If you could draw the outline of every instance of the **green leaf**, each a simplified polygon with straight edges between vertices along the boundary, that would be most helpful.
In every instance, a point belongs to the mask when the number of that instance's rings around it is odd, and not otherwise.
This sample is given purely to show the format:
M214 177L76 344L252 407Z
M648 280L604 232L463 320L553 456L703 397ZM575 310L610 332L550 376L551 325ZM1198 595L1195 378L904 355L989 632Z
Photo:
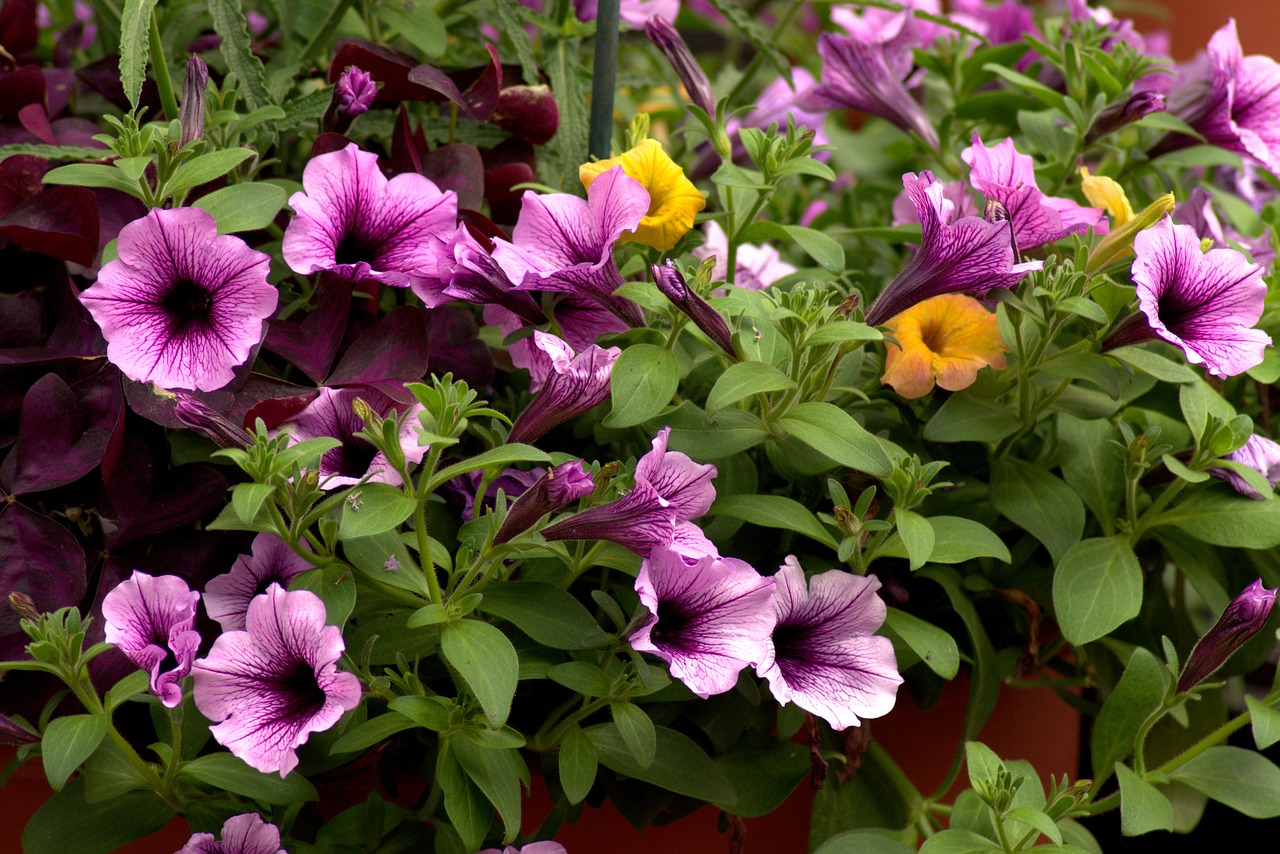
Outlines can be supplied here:
M1192 483L1200 483L1208 480L1210 476L1206 471L1195 471L1191 469L1171 454L1163 454L1161 459L1165 466L1174 476Z
M1053 580L1053 598L1054 608L1063 636L1073 644L1080 645L1100 638L1137 615L1142 607L1143 577L1141 567L1126 535L1082 540L1070 548L1058 563Z
M797 501L783 496L763 494L742 494L718 497L708 511L709 515L726 516L760 526L794 531L833 549L839 548L836 540L814 514Z
M232 148L199 155L180 166L165 188L170 194L177 195L185 191L202 185L225 175L240 164L255 154L248 148Z
M112 712L123 703L133 697L146 693L149 687L149 675L144 671L139 670L131 673L121 679L111 688L107 691L104 700L105 711Z
M56 791L61 790L72 773L95 752L107 733L110 720L106 714L78 714L53 718L42 735L41 750L45 772L51 787Z
M441 640L441 651L447 662L456 670L480 703L491 725L496 726L506 722L516 687L519 665L517 653L511 643L501 631L491 625L473 620L461 620L445 625Z
M463 770L498 811L503 820L505 831L504 842L511 842L520 829L521 807L520 786L521 780L528 781L528 771L517 750L510 748L489 748L476 743L468 731L463 731L460 737L451 737L450 744L457 759Z
M530 445L512 442L481 453L440 470L431 478L430 489L433 491L459 475L474 471L491 467L505 467L520 462L548 463L552 460L546 453Z
M82 776L85 782L85 801L91 804L113 799L123 794L147 787L147 781L111 740L105 740L85 763Z
M419 727L439 732L450 728L450 712L453 704L446 698L440 697L410 696L403 696L392 699L388 705L390 709L410 720Z
M571 661L553 666L547 672L547 678L586 697L605 697L611 693L611 681L601 667L586 661Z
M1164 694L1164 667L1151 652L1141 647L1136 647L1130 657L1124 672L1096 718L1091 738L1091 760L1096 774L1102 774L1129 755L1133 751L1138 731L1148 715L1159 706ZM1106 777L1094 781L1100 785Z
M566 732L560 744L558 762L561 785L570 804L580 803L589 793L597 775L598 763L595 747L580 726L575 723Z
M854 342L883 340L883 334L877 329L858 322L843 320L831 320L817 327L810 327L801 345L806 348Z
M86 782L82 776L72 780L60 791L46 801L28 823L22 833L22 849L25 854L66 854L71 844L77 854L109 854L164 827L175 815L175 811L151 791L136 791L121 794L111 799L91 803L86 800Z
M696 743L683 734L664 727L656 727L656 748L653 762L645 767L639 765L615 723L602 723L587 728L585 732L597 751L599 762L618 773L652 784L675 793L706 801L731 812L735 805L734 789L729 779Z
M806 402L792 407L778 420L778 425L801 442L839 464L880 478L887 477L892 473L892 464L879 441L846 412L830 404L822 402Z
M814 850L813 854L915 854L916 848L874 830L854 830L844 832L829 838Z
M339 536L344 539L372 536L396 528L413 514L416 504L413 498L405 494L401 488L384 483L366 483L352 489L342 504Z
M446 44L447 34L444 22L431 6L411 0L392 0L377 4L377 16L394 29L424 55L431 58L438 58L443 55ZM513 40L519 39L522 34L511 33Z
M1062 835L1054 820L1041 810L1021 806L1010 809L1005 815L1005 820L1019 822L1037 830L1058 845L1062 845Z
M1080 379L1092 383L1112 398L1118 398L1121 390L1120 377L1110 361L1102 356L1094 353L1071 353L1050 358L1041 364L1038 369L1054 377L1071 380Z
M730 408L720 411L713 420L689 401L684 401L680 406L663 414L661 426L672 426L672 431L669 440L669 449L683 452L698 460L715 460L724 458L760 444L769 437L770 433L759 418L744 410Z
M900 541L903 545L908 557L911 571L915 571L927 563L934 548L935 535L929 520L909 510L895 508L892 515Z
M782 225L785 232L821 266L829 272L838 275L845 271L845 254L842 246L832 238L821 232L814 229L792 225Z
M332 561L323 566L303 572L292 581L289 588L308 590L316 594L324 604L327 624L341 628L353 611L357 596L355 580L350 568L340 562Z
M1063 94L1042 84L1036 80L1013 70L993 63L983 64L983 70L993 73L1038 98L1043 102L1067 114L1066 100Z
M232 506L238 518L246 524L252 523L256 518L267 500L275 491L275 486L271 484L243 483L235 486L232 491Z
M267 228L285 204L289 194L281 187L263 182L252 182L232 185L215 191L198 199L194 204L214 216L220 234L228 234Z
M1109 421L1101 419L1085 421L1061 412L1058 416L1058 438L1064 455L1061 464L1063 477L1098 519L1110 521L1116 517L1124 489L1124 466L1121 449L1109 443L1121 438L1118 430Z
M119 190L135 197L140 197L140 188L136 182L130 182L123 172L112 165L77 163L62 166L51 170L45 174L42 180L46 184L109 188Z
M1115 770L1119 782L1121 798L1121 831L1126 836L1135 836L1158 830L1172 831L1174 824L1174 808L1168 798L1154 786L1144 780L1122 763L1116 763Z
M887 611L883 632L895 641L895 648L904 646L935 673L946 680L953 679L957 674L960 660L958 647L951 635L944 630L909 613L890 607ZM904 656L899 650L898 659L901 667Z
M707 399L706 410L709 414L753 395L773 391L795 388L795 381L774 367L760 362L749 361L733 364L718 378Z
M652 764L657 746L656 730L652 721L644 711L633 703L623 701L609 704L613 720L624 742L636 763L642 768L647 768Z
M430 595L428 586L420 568L400 537L393 531L386 531L377 535L342 540L343 553L349 563L360 573L376 582L390 585L422 595L426 599Z
M446 814L465 846L466 851L478 850L492 822L493 807L459 763L454 748L455 738L443 739L436 764L436 777L444 793L444 803Z
M986 854L1005 851L999 845L991 840L970 831L957 829L948 829L937 833L925 840L920 849L920 854Z
M330 754L337 754L361 752L384 741L395 733L416 727L415 722L396 712L392 712L374 717L349 730L336 740L330 749Z
M239 795L273 804L284 804L318 800L318 795L314 786L295 770L283 779L276 773L269 774L257 771L238 758L227 753L216 753L197 758L185 764L180 771L180 775Z
M1002 514L1034 536L1047 547L1056 564L1083 534L1085 518L1084 507L1079 497L1062 481L1042 468L1020 460L999 460L993 465L990 483L990 499L993 506Z
M1176 527L1195 539L1216 546L1256 549L1270 549L1280 545L1280 501L1258 501L1239 495L1227 485L1213 484L1198 488L1181 503L1160 515L1154 525Z
M994 710L1000 689L1000 678L994 649L978 614L959 574L949 567L930 565L919 571L918 577L927 578L942 586L956 614L961 618L969 635L972 651L969 658L974 662L973 675L966 711L963 733L964 740L976 738Z
M1021 420L1017 413L1002 405L978 394L963 391L952 394L926 423L924 429L924 438L930 441L943 442L975 441L994 442L1009 436L1021 427Z
M1264 750L1280 740L1280 712L1263 703L1251 695L1246 695L1245 700L1251 715L1252 730L1256 746L1260 750Z
M124 94L133 108L137 110L150 55L149 38L150 20L158 0L125 0L120 16L119 70ZM178 117L170 115L170 120Z
M1114 358L1160 381L1180 384L1194 382L1198 379L1196 373L1186 366L1168 359L1154 352L1135 346L1126 346L1109 352L1107 356Z
M943 564L956 564L980 557L992 557L1009 564L1011 558L1008 548L998 536L983 524L965 517L947 516L931 516L927 518L933 530L934 542L928 562ZM877 557L889 557L906 558L908 553L900 537L895 531L877 551Z
M735 0L711 0L712 4L746 40L766 58L778 74L789 83L791 82L791 66L785 55L780 52L774 40L775 36L761 24L760 20L750 14Z
M748 818L764 815L779 807L795 789L798 784L809 776L812 766L808 751L804 745L749 731L744 733L729 752L717 756L715 760L734 786L736 798L734 814Z
M211 16L215 32L222 37L220 49L229 69L241 83L241 94L251 109L257 109L272 102L265 80L265 72L262 62L252 51L245 11L240 0L209 0L207 6Z
M479 611L507 620L539 643L554 649L576 650L597 647L610 640L611 636L605 633L590 613L575 597L559 586L545 582L527 581L495 582L484 589L484 598L477 607Z
M656 415L671 401L679 382L679 372L673 352L656 345L642 343L626 348L614 365L611 376L612 410L604 420L605 427L619 428L637 425Z
M521 66L523 81L526 85L537 85L541 80L538 68L538 63L530 44L530 38L525 32L521 6L517 0L496 0L495 6L501 26L499 28L512 43Z
M976 789L982 787L992 787L996 782L1001 771L1007 770L1005 765L993 750L981 742L969 741L964 744L966 766L971 785Z
M1248 749L1230 746L1218 746L1209 748L1171 773L1171 779L1184 783L1211 798L1253 818L1272 818L1280 816L1280 768L1263 756Z

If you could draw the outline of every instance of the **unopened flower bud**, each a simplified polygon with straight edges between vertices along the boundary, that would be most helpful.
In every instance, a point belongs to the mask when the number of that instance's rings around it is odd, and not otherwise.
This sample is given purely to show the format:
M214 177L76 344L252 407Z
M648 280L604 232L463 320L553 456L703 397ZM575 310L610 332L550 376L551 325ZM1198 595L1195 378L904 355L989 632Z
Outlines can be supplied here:
M185 426L201 433L222 448L232 448L247 449L251 443L251 437L248 431L230 419L206 405L198 396L182 391L175 391L176 400L173 411L176 418Z
M1166 100L1164 94L1148 91L1134 94L1124 102L1111 105L1100 112L1095 119L1087 137L1088 142L1094 141L1150 114L1166 110Z
M650 41L666 56L688 93L690 101L710 116L714 117L716 112L714 95L707 76L695 59L686 43L671 23L659 16L653 16L645 23L645 32Z
M543 477L521 495L511 507L494 540L495 544L506 542L529 528L543 516L575 502L591 494L595 488L591 475L584 471L581 460L573 460L550 469Z
M40 613L33 599L29 595L15 591L8 594L8 601L10 608L24 619L32 621L38 621L40 617Z
M1158 198L1127 222L1115 228L1091 250L1086 263L1086 273L1091 276L1095 275L1128 252L1132 250L1134 239L1139 232L1156 224L1174 209L1175 201L1172 193L1168 193Z
M327 132L343 134L348 129L355 118L369 110L376 98L377 86L371 74L358 67L350 66L342 74L335 85L329 106L322 120L322 127Z
M732 334L725 319L704 300L690 289L673 261L667 259L664 264L651 265L651 273L658 288L674 304L683 312L716 344L731 356L735 355L732 342Z
M205 116L206 94L209 77L207 65L198 55L192 55L188 60L182 94L182 101L179 113L181 130L180 145L185 146L192 141L203 138Z
M1277 590L1264 588L1261 579L1257 579L1229 604L1216 624L1203 636L1193 649L1179 678L1176 691L1180 693L1189 690L1216 671L1242 646L1264 627L1275 603Z

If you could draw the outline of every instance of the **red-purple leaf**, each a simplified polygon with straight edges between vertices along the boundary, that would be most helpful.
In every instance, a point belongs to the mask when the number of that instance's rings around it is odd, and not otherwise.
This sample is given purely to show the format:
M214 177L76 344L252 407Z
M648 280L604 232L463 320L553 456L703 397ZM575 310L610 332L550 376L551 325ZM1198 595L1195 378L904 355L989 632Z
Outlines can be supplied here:
M422 174L436 183L442 191L453 190L458 195L458 206L464 208L479 209L484 197L484 172L482 158L475 146L465 143L455 143L437 147L428 153L422 167Z
M478 121L488 121L497 106L503 75L496 48L491 43L486 46L490 56L490 63L482 68L478 76L464 90L459 87L467 72L448 74L430 65L419 65L408 73L409 81L433 90L458 106L463 116Z
M340 277L322 273L317 278L315 296L318 305L304 321L272 320L263 347L284 358L299 368L312 380L319 383L331 367L346 328L352 290L350 282Z
M97 197L87 188L70 186L54 186L46 189L37 197L14 208L0 218L0 234L29 250L87 266L92 265L98 249L99 223Z
M347 351L325 384L332 386L360 384L378 385L388 381L394 385L419 380L426 374L428 367L428 322L426 310L412 306L401 306L388 314L363 333Z
M17 592L31 597L41 612L79 604L86 591L85 555L75 537L58 523L17 503L0 503L0 589L7 594ZM5 659L26 658L22 650L28 639L18 626L20 616L6 605L0 609L0 655Z

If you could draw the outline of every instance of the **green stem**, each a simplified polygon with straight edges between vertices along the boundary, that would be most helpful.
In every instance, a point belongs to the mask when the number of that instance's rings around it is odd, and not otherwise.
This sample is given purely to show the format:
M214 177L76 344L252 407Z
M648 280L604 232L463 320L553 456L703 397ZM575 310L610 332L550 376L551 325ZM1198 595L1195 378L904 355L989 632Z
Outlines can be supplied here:
M303 48L295 60L297 67L303 70L309 69L310 64L315 55L323 48L331 44L332 36L338 25L352 4L354 0L338 0L332 7L320 28L313 37Z
M167 120L172 121L179 117L179 110L163 49L155 9L150 16L149 39L149 44L151 56L151 63L161 102Z
M428 457L420 473L414 511L414 526L418 544L421 567L428 587L428 593L433 604L443 605L443 599L430 551L430 541L425 506L430 495L427 486L435 472L440 456L440 450L433 445L428 453Z
M1225 740L1232 734L1250 723L1252 719L1251 712L1246 710L1236 717L1222 725L1186 750L1169 760L1156 769L1156 773L1168 775L1207 750ZM1262 700L1266 706L1274 708L1280 698L1280 693L1274 692Z
M1175 480L1167 486L1140 518L1133 523L1131 538L1131 543L1136 544L1146 530L1152 527L1168 504L1186 487L1187 481L1180 478Z

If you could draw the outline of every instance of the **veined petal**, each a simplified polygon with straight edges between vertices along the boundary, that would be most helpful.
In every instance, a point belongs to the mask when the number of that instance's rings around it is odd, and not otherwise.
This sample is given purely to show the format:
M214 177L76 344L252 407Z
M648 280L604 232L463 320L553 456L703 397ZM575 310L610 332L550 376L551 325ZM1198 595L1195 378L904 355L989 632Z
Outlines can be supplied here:
M666 450L671 427L664 427L653 440L651 450L637 462L636 479L647 483L677 511L680 521L687 521L704 515L714 501L716 493L711 481L717 474L717 468L710 464L696 464L685 453Z

